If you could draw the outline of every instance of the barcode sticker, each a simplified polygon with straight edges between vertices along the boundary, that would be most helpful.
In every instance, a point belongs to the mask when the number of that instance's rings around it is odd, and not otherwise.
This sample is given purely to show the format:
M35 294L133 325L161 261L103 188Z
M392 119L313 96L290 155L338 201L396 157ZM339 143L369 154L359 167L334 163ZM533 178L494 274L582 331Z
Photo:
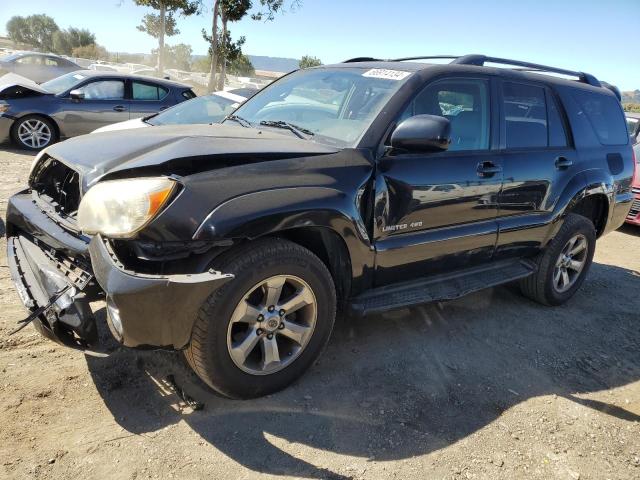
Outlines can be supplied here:
M370 69L362 75L365 77L376 78L394 80L401 80L405 78L411 74L411 72L402 71L386 69Z

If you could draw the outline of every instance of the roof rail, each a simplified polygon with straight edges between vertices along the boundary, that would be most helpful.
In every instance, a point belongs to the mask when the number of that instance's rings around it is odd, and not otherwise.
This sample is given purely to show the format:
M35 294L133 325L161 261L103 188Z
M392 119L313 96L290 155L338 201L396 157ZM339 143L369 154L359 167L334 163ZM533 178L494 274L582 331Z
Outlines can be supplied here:
M460 57L453 55L437 55L435 56L423 56L407 57L389 60L393 62L398 61L405 61L420 60L443 59L456 59Z
M344 61L341 63L354 63L363 62L376 61L380 61L382 60L371 57L355 57L357 58L352 58Z
M455 58L451 63L453 64L483 66L486 62L521 67L539 72L549 72L578 77L581 82L598 87L602 86L598 79L592 75L587 73L574 71L533 63L487 56L473 54Z

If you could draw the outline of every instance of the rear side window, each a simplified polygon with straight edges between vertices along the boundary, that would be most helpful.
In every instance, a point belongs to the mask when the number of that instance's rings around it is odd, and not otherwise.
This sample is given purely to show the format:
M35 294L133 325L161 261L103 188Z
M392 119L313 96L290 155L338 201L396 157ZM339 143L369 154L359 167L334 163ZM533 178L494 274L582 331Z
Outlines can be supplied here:
M567 146L567 137L559 107L553 95L548 89L531 85L507 82L503 83L503 95L506 141L506 147L510 149L519 148L532 148L563 147Z
M624 118L620 104L615 97L586 91L576 90L573 94L579 105L581 110L578 115L585 115L592 126L601 144L606 145L626 145L629 140Z
M132 96L133 100L160 100L164 98L168 93L168 89L165 88L158 85L139 82L134 81L132 84Z
M515 148L532 148L548 146L548 128L545 92L544 88L528 85L512 83L504 83L503 90L504 113L506 128L506 147L510 149Z

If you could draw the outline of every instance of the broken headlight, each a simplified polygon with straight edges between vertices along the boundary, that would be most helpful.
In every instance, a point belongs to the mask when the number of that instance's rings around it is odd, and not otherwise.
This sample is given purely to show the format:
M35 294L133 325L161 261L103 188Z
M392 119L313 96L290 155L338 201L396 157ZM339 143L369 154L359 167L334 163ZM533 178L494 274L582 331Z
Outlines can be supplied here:
M84 233L93 234L99 233L108 237L125 238L131 237L150 222L162 209L171 197L176 185L175 180L163 177L105 181L97 184L89 189L82 199L78 211L78 226Z

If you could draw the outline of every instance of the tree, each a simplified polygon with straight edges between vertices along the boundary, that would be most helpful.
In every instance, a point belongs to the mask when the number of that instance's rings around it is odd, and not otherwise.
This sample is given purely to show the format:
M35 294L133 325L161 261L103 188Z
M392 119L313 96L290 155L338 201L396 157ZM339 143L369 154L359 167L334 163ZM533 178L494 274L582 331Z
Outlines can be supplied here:
M172 36L179 33L174 15L178 13L184 16L188 16L198 13L200 8L200 0L134 0L137 5L142 6L150 7L158 11L158 15L154 13L145 15L142 20L142 24L137 27L140 31L145 32L151 36L158 39L158 50L161 54L158 55L158 63L157 68L160 75L162 75L164 70L164 50L165 36Z
M208 91L213 91L216 85L216 73L219 66L225 70L228 64L225 58L219 59L220 54L225 55L226 47L219 48L219 40L227 38L227 22L233 22L238 21L248 14L254 7L258 9L251 14L251 19L260 20L271 21L275 19L275 14L285 9L285 4L286 0L259 0L254 4L252 0L212 0L213 11L212 28L210 36L203 28L202 35L209 44L210 66L210 75L208 85ZM293 10L301 5L301 0L291 0L291 10ZM222 71L217 83L223 86L225 73L226 72ZM222 22L222 34L218 30L218 23L219 17Z
M255 75L255 69L248 56L241 53L238 57L228 63L228 72L232 75L247 77L251 77Z
M14 16L7 22L6 27L7 33L13 42L27 44L42 50L50 50L52 47L54 33L60 29L54 19L45 14L37 14L26 17Z
M317 58L317 57L305 55L302 58L299 62L299 67L302 69L314 67L323 65L320 59Z
M103 47L94 43L90 45L77 47L72 50L72 57L91 59L92 60L109 60L109 54L107 50Z
M71 55L74 48L91 45L96 43L95 35L88 30L70 27L66 30L59 30L53 33L53 45L52 50L56 53L66 55Z
M180 70L191 71L192 46L182 43L174 46L167 45L165 46L163 63L166 68L172 68ZM157 58L158 50L154 49L152 52L153 58Z

